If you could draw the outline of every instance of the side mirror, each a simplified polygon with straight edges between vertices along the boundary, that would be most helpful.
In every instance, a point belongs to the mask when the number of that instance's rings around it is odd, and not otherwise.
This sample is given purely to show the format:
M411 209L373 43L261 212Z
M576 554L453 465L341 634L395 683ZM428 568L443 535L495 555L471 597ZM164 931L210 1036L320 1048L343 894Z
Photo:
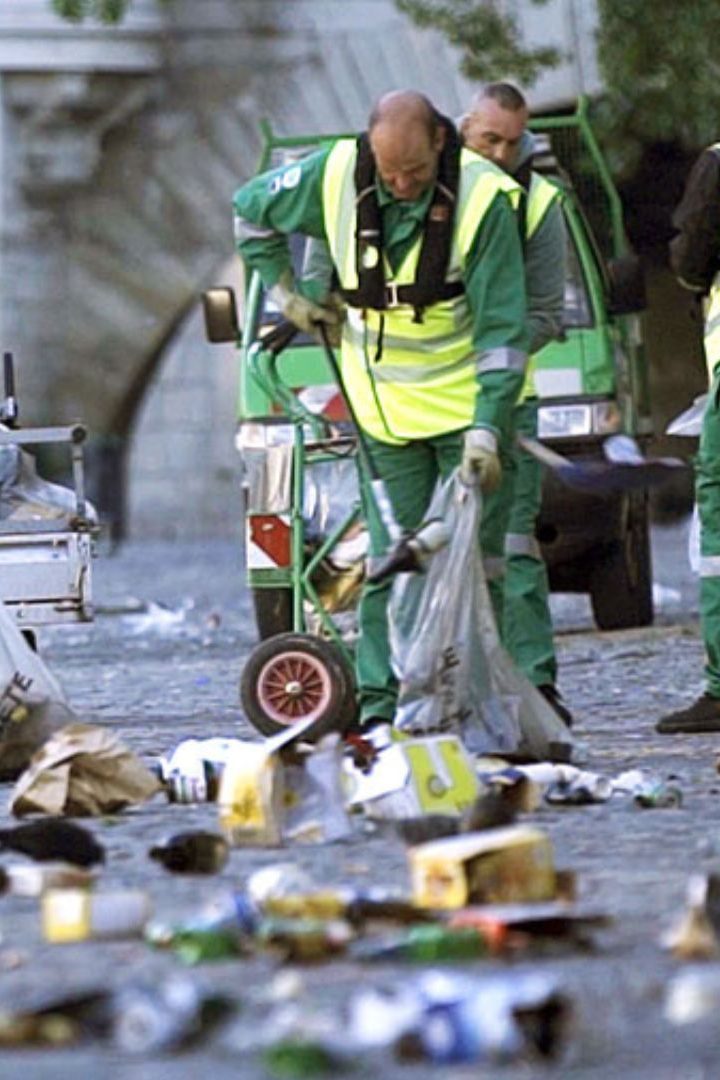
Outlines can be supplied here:
M234 291L231 287L220 286L206 290L202 295L203 310L207 340L212 343L235 342L241 337Z
M647 305L644 270L640 259L635 255L628 254L609 260L607 268L609 280L608 313L612 315L625 315L643 311Z

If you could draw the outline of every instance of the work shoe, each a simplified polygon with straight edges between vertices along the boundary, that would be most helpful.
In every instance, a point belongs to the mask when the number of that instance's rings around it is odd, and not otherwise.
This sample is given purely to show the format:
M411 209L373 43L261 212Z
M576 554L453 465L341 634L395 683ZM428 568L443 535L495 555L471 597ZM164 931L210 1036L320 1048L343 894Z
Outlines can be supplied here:
M569 710L563 701L559 692L553 684L544 684L537 687L538 690L553 709L565 726L570 729L573 725L573 717Z
M665 734L682 733L711 733L720 732L720 700L705 693L688 708L664 716L657 722L655 730L659 733Z

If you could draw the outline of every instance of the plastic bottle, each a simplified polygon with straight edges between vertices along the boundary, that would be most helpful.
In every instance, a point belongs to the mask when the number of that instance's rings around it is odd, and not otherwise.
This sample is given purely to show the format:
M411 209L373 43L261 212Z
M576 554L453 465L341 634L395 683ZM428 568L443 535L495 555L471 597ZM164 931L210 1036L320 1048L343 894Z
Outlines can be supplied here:
M649 784L640 790L636 791L633 797L633 802L638 806L644 808L677 808L681 806L683 797L681 789L666 784L661 781L649 783Z
M216 928L181 928L175 931L170 947L180 960L187 964L195 964L205 961L221 960L240 955L243 950L238 935L232 930Z
M198 1029L201 998L194 985L188 978L175 977L157 985L136 984L124 987L119 990L113 1003L113 1041L118 1048L128 1053L142 1053L164 1051L176 1048Z
M490 950L485 930L478 927L451 927L435 924L421 924L409 927L405 933L385 942L362 942L354 952L356 958L378 960L403 959L427 963L449 960L468 960L487 955Z
M198 1038L206 1028L226 1016L232 1007L231 1000L185 974L174 973L159 980L133 982L119 989L113 996L112 1009L112 1036L114 1044L122 1051L136 1054L161 1053L180 1049Z
M353 937L353 930L346 921L340 920L264 918L257 927L256 938L259 944L268 946L280 952L284 960L306 962L316 961L343 952Z
M419 1022L413 1023L396 1043L396 1050L401 1057L423 1058L438 1064L513 1060L526 1055L530 1057L552 1057L561 1046L570 1012L570 1003L553 977L538 973L514 972L471 982L453 984L452 977L430 972L420 981L419 989L426 999Z
M90 939L117 938L140 936L151 914L150 899L145 893L137 890L110 892L92 892L82 889L53 889L48 890L42 897L41 904L42 928L45 940L52 943L74 942Z
M66 863L47 863L40 865L27 863L7 864L0 869L2 884L0 891L15 896L34 898L40 896L50 889L81 888L90 888L95 880L94 874L89 870L79 867L74 867Z
M243 893L228 893L215 898L196 916L179 924L151 921L145 928L145 940L154 947L174 950L182 961L191 964L244 954L250 938L254 935L259 919L257 908Z

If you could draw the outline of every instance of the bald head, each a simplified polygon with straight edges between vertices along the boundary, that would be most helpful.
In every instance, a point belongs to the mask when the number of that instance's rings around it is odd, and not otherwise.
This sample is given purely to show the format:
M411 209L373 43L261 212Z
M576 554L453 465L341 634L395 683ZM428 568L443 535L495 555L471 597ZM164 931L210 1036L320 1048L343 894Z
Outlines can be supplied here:
M465 144L471 149L511 173L517 165L521 140L526 128L529 116L527 105L523 96L511 83L493 83L486 86L476 95L461 124L461 130Z
M435 181L440 153L444 144L445 130L440 124L438 115L428 98L418 92L405 90L388 93L379 99L370 116L368 130L371 146L380 178L396 199L412 201L419 199Z
M410 124L419 124L425 127L431 137L438 127L438 114L431 102L426 96L418 92L409 90L391 91L382 96L376 103L370 115L368 126L369 133L380 124L399 126Z

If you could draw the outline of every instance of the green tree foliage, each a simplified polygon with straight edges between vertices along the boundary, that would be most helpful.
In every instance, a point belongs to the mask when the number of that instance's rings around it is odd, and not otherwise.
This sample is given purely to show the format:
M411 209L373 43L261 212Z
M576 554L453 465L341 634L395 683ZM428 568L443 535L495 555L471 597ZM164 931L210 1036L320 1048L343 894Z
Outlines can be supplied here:
M49 0L50 5L57 14L70 22L81 23L87 19L97 21L109 25L114 25L120 23L133 5L133 0ZM159 0L160 3L169 3L171 0Z
M720 4L714 0L655 0L598 0L599 28L597 38L598 58L606 92L595 110L604 137L613 155L613 163L620 172L629 172L640 157L644 147L659 142L674 142L693 152L720 137L720 65L716 51L720 36Z
M468 78L484 81L513 76L526 86L532 85L545 68L557 65L561 57L558 50L550 47L526 48L522 42L517 22L511 15L501 13L497 0L395 0L398 9L411 17L419 26L436 28L445 34L449 41L460 49L462 54L461 69ZM543 5L548 0L530 0L532 4Z
M108 24L117 24L123 19L132 0L51 0L51 5L54 11L63 18L69 21L78 23L90 18Z
M594 105L594 122L616 172L622 176L632 172L646 147L656 143L673 142L692 152L720 136L720 62L714 53L720 39L720 2L709 0L596 0L598 12L597 51L605 91ZM556 65L561 56L551 48L526 49L521 40L516 21L498 10L497 0L395 0L397 7L412 17L419 25L438 29L462 51L462 71L472 79L516 78L524 87L531 87L545 68ZM541 3L545 0L525 0L529 3Z

